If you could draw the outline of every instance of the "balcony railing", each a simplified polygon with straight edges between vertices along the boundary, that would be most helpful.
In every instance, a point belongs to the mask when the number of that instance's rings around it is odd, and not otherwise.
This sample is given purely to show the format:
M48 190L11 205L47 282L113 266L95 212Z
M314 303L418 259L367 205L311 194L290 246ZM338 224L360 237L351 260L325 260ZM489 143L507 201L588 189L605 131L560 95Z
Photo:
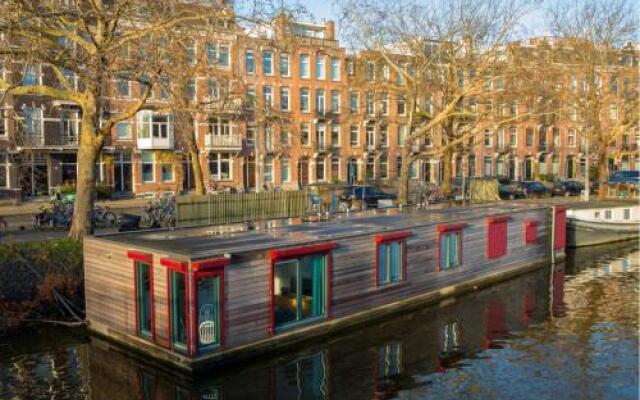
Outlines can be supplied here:
M63 147L74 148L78 146L78 137L76 136L62 135L58 133L49 133L42 135L33 135L23 134L17 138L17 142L23 147L30 148Z
M238 150L242 149L242 136L238 134L222 135L211 134L207 134L205 137L205 148L210 149L231 149Z
M153 136L146 138L137 137L137 145L138 149L146 150L159 149L174 149L174 140L173 135L168 135L165 137L153 137Z
M331 144L325 143L315 143L314 146L314 151L320 153L329 152L331 151L333 147Z

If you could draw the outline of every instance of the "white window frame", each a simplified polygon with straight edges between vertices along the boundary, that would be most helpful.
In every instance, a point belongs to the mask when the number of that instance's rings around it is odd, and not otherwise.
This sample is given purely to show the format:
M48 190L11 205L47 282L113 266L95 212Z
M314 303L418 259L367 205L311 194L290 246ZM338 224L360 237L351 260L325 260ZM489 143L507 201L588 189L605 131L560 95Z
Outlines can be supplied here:
M155 152L151 151L143 151L140 156L140 178L143 184L151 183L155 183L156 166L155 157L156 156ZM147 164L144 160L143 156L146 152L152 155L151 165L152 167L152 180L146 180L144 179L144 175L143 168L145 164Z
M223 182L229 181L233 181L233 168L234 160L232 154L227 152L209 152L207 159L207 165L209 169L209 180L212 180L216 182L222 181ZM226 179L221 179L222 154L228 155L229 169L229 177ZM214 160L217 165L218 171L217 175L213 175L211 171L210 166L212 161L211 156L215 154L215 160Z
M331 112L334 114L339 114L340 112L341 104L341 100L340 91L336 90L332 90L331 93ZM337 93L337 98L336 96Z
M326 78L326 56L323 54L317 54L316 57L315 70L316 68L316 75L315 75L317 80L325 80Z
M274 58L274 52L270 50L262 50L261 54L261 58L262 64L261 62L262 71L265 76L273 76L274 74L274 65L275 67ZM269 55L269 66L270 72L267 72L267 71L265 67L267 65L266 60L267 60L266 55Z
M281 53L279 57L279 72L281 77L290 77L291 75L291 67L290 58L288 54L286 53ZM283 74L283 60L286 60L286 73Z
M300 96L299 100L300 107L299 107L301 112L305 113L309 113L311 108L310 105L310 89L308 88L300 88ZM302 99L306 97L306 107L303 107L304 103ZM303 93L307 93L304 96Z
M341 79L341 60L337 57L331 57L330 62L330 76L332 81L340 81Z
M310 55L308 54L300 54L299 59L299 77L302 79L310 79ZM305 62L307 63L303 63L303 60L307 61ZM304 69L303 66L307 66Z
M339 124L331 124L331 145L335 147L340 147L341 145L341 128ZM334 134L336 131L337 133L337 138L338 138L337 142L333 142Z
M280 87L280 96L279 103L281 112L282 111L290 111L290 91L289 87ZM282 107L283 103L283 99L285 99L286 97L286 108Z
M355 147L360 145L360 126L357 124L352 124L350 125L349 134L349 141L350 145ZM352 135L355 131L356 134L356 141L355 144L352 140ZM355 130L354 129L355 126Z

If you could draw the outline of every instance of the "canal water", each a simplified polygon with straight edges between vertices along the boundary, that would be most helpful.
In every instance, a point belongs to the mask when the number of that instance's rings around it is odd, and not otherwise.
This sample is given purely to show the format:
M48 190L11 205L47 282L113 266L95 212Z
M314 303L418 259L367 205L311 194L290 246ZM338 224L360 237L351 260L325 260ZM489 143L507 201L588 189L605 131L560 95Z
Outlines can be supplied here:
M506 282L387 320L294 351L212 371L197 377L184 376L171 369L132 357L120 348L88 335L82 330L43 329L16 337L0 339L0 399L226 399L461 399L638 399L638 259L640 254L636 243L580 250L571 254L565 263L540 269Z

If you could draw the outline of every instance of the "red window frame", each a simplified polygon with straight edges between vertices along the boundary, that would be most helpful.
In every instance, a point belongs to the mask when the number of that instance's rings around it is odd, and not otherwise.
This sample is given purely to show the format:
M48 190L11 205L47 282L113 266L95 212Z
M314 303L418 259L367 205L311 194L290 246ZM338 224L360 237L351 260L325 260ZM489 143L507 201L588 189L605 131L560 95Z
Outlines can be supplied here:
M553 245L554 250L565 249L566 245L566 207L554 207L555 212L554 219L555 219L554 246Z
M531 219L525 219L524 224L524 233L525 245L535 244L537 240L538 228L539 221Z
M168 320L167 323L167 337L168 343L167 347L173 351L173 341L171 332L172 318L170 296L170 272L172 271L183 274L185 279L185 323L187 331L186 350L189 354L190 344L190 335L189 331L190 327L189 314L189 282L187 274L187 268L188 262L184 261L179 261L166 258L162 258L159 263L166 267L166 300Z
M374 271L375 287L377 288L395 284L407 280L407 253L406 238L412 233L409 231L400 231L391 233L379 234L374 237L375 243L375 267ZM402 274L400 282L391 282L382 286L380 286L379 277L379 245L388 243L391 242L402 242L402 264L401 268Z
M508 216L499 216L497 217L489 217L486 219L487 227L486 254L488 260L497 259L507 255L508 220L512 219Z
M229 265L230 259L223 257L191 262L191 286L190 301L192 306L188 314L192 314L190 317L191 324L189 355L197 355L197 344L198 340L195 335L197 331L197 283L198 279L214 276L218 276L220 280L220 290L219 294L220 300L220 335L219 348L224 350L226 335L226 303L225 298L226 294L225 285L225 272L224 268Z
M328 242L311 245L283 249L274 249L269 251L268 255L270 262L269 289L269 335L275 335L275 317L274 306L275 302L274 295L275 291L274 284L275 266L276 262L284 260L312 254L325 254L327 258L327 279L326 320L331 319L332 287L332 251L337 245L333 242Z
M463 241L463 229L469 224L462 222L458 223L442 224L437 226L437 238L436 243L437 249L436 255L437 271L440 272L442 271L441 264L441 256L440 252L441 246L441 238L443 234L455 233L459 234L458 246L459 256L459 266L463 266L463 249L462 245Z
M148 263L150 272L151 316L151 341L156 342L155 321L155 302L154 291L155 287L154 283L155 277L154 278L153 254L131 250L127 252L127 257L132 260L133 283L134 291L134 306L135 328L135 335L144 339L149 339L141 335L140 336L138 322L139 318L138 313L138 287L136 266L136 262Z

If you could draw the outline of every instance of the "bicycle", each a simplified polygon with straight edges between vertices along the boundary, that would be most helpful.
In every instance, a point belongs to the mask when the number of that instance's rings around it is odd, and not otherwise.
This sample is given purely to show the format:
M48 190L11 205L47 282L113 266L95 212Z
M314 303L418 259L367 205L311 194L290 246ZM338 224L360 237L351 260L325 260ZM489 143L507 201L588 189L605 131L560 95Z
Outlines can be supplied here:
M92 219L95 224L99 224L106 227L110 227L114 226L117 222L117 218L115 214L111 211L109 207L105 206L101 206L96 204L92 212Z

